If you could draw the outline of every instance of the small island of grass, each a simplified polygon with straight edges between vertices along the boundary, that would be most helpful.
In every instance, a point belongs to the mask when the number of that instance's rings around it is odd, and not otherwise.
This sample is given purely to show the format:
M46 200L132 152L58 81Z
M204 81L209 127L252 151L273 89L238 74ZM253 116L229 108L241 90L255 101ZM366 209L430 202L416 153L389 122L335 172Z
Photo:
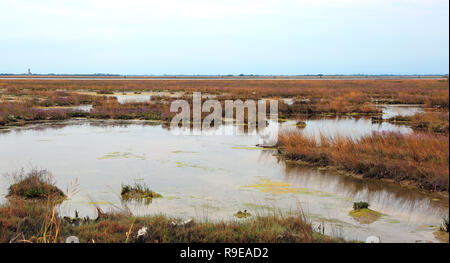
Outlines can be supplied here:
M9 191L7 197L11 197L27 199L39 199L41 200L46 199L50 199L54 201L60 201L65 200L66 196L63 191L56 187L53 180L52 175L46 170L36 170L34 169L27 173L25 173L22 171L12 176L15 183L14 183L9 187Z
M121 196L123 200L145 200L146 202L150 202L154 198L158 198L162 197L162 195L152 191L150 188L145 185L135 184L134 186L128 185L122 185L122 187Z
M349 215L351 216L357 221L362 224L370 224L376 221L383 215L379 212L369 209L369 204L366 202L357 202L353 204L353 209L355 210L350 211Z

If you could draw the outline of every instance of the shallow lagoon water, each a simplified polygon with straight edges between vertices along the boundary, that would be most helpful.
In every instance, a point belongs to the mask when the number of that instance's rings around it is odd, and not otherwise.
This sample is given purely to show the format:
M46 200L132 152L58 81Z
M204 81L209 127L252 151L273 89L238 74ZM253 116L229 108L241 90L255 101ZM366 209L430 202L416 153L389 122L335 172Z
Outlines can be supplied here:
M307 168L290 167L276 157L274 150L264 150L254 146L260 142L259 135L205 136L175 135L162 124L144 124L140 122L123 123L103 121L70 121L59 124L45 124L21 128L0 133L0 174L6 174L24 168L35 167L49 169L53 174L59 187L63 189L77 179L79 192L61 205L59 212L73 216L75 208L83 216L96 217L95 206L99 206L106 210L121 206L120 189L122 184L146 183L153 190L164 195L148 205L132 202L126 204L136 215L159 214L184 218L196 218L204 220L237 220L233 215L236 211L245 209L254 214L271 213L275 210L287 214L301 210L308 214L314 224L325 223L325 233L338 235L350 239L363 240L370 235L380 236L383 242L396 242L435 241L432 232L441 222L442 215L448 214L448 205L443 202L433 200L417 192L346 177L333 172ZM355 137L369 135L374 131L393 131L409 133L411 129L390 124L372 124L369 119L309 120L303 132L313 135L327 126L329 134L339 134ZM368 201L373 209L385 214L380 220L369 225L361 225L348 215L354 201ZM0 194L4 200L8 184L8 176L0 176ZM276 126L281 124L281 129L297 129L291 121L280 124L270 123Z

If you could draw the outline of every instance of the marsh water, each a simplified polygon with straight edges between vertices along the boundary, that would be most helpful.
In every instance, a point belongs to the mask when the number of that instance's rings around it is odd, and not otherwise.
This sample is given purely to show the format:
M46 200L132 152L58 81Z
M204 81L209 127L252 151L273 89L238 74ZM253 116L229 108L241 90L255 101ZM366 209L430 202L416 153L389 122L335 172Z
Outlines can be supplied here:
M3 203L9 182L8 174L23 168L45 168L52 172L58 186L63 189L75 188L79 191L60 206L60 214L73 216L75 210L79 211L80 216L96 217L95 207L99 206L106 211L123 207L120 196L121 184L144 183L164 197L155 199L149 204L138 202L125 203L135 215L163 214L181 218L196 218L200 220L244 220L233 217L237 211L246 209L253 215L277 212L287 215L304 211L314 224L325 224L325 233L363 242L370 235L379 236L383 242L437 242L432 233L440 224L443 215L448 214L448 201L431 198L416 191L349 177L330 171L320 169L292 167L277 157L274 150L255 147L260 141L259 134L226 136L214 135L210 136L176 135L165 125L160 123L73 120L54 124L43 124L0 131L0 175L0 195ZM329 119L306 120L306 128L299 130L314 137L320 132L328 136L341 135L355 138L377 132L393 131L403 133L413 133L410 128L387 123L375 124L367 119L333 118ZM385 214L381 219L371 224L360 224L348 215L355 201L368 201L372 209ZM297 129L293 120L281 123L270 123L268 128ZM73 186L77 180L79 185Z

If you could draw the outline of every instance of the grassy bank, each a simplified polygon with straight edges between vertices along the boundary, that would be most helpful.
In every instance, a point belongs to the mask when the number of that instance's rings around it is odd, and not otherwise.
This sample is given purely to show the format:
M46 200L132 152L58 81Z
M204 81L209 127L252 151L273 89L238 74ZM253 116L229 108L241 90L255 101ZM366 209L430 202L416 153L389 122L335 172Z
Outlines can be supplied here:
M291 160L301 161L320 166L335 166L346 171L362 175L366 178L387 179L392 179L398 182L412 182L420 188L433 191L448 191L449 183L449 137L445 135L426 134L410 135L402 135L393 133L383 134L376 134L356 140L344 138L322 138L318 140L304 136L298 132L280 134L278 145L284 157Z
M191 100L193 92L200 92L217 95L216 99L222 103L226 100L263 99L261 98L279 99L279 115L283 118L299 115L320 116L356 115L369 116L379 116L382 112L372 105L376 103L391 104L420 104L429 108L440 109L448 109L449 101L448 80L326 80L322 81L300 80L188 80L155 80L150 82L137 80L130 81L118 80L96 81L82 80L63 80L0 80L0 126L10 124L40 120L53 120L67 119L73 117L88 117L106 119L141 119L168 120L172 115L169 109L170 101L176 99L166 96L152 96L152 101L148 103L133 103L119 104L114 97L101 96L133 91L137 94L143 91L151 92L166 91L170 93L177 92L185 92L181 99ZM89 113L63 109L42 110L35 107L53 107L72 106L81 104L93 104L94 109ZM291 106L283 102L283 98L296 99Z
M329 101L345 98L360 103L366 102L387 104L423 104L429 107L448 107L449 99L448 80L324 80L320 81L308 80L192 80L154 80L150 81L142 80L63 80L0 80L0 89L24 89L43 91L63 89L74 92L81 90L86 91L96 91L103 93L133 91L168 91L172 92L181 91L188 93L196 91L214 94L225 94L229 97L244 99L251 98L288 97L302 99L311 103Z

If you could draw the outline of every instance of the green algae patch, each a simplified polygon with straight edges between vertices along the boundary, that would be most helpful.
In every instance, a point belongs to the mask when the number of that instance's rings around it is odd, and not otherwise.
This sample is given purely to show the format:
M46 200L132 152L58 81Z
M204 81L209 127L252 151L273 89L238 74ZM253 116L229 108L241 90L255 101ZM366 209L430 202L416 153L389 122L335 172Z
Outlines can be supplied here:
M128 152L114 152L106 154L105 155L101 157L97 157L97 159L101 160L106 159L122 159L133 158L138 159L145 160L145 156L136 155L132 153Z
M179 162L178 161L175 163L178 168L188 167L192 168L196 168L201 169L205 171L214 171L215 169L210 167L198 165L189 163ZM223 169L218 169L221 170Z
M240 219L247 218L251 216L252 215L248 212L246 211L248 210L243 210L245 211L238 211L238 212L234 214L234 216Z
M437 231L433 232L434 237L439 241L443 243L449 243L449 233L444 231L438 230L440 231Z
M270 193L275 194L297 194L301 193L305 194L309 194L313 193L309 190L305 188L293 188L291 183L273 181L269 179L260 179L260 183L258 184L249 185L245 186L241 186L244 188L251 188L256 189L262 192Z
M135 186L126 185L122 185L122 189L121 194L122 199L126 201L130 200L134 200L143 201L147 204L151 202L153 198L160 198L163 196L162 195L152 191L147 186L138 184L133 185Z
M382 213L366 208L365 208L358 210L354 210L350 211L349 215L351 216L357 221L362 224L370 224L376 221L382 217L383 215Z
M54 185L54 182L51 174L46 170L33 170L26 174L22 171L14 176L15 183L10 186L8 192L7 197L19 198L31 200L51 200L59 203L63 201L67 198L63 191Z
M390 223L395 224L396 224L401 222L397 220L393 220L391 221L390 222Z

